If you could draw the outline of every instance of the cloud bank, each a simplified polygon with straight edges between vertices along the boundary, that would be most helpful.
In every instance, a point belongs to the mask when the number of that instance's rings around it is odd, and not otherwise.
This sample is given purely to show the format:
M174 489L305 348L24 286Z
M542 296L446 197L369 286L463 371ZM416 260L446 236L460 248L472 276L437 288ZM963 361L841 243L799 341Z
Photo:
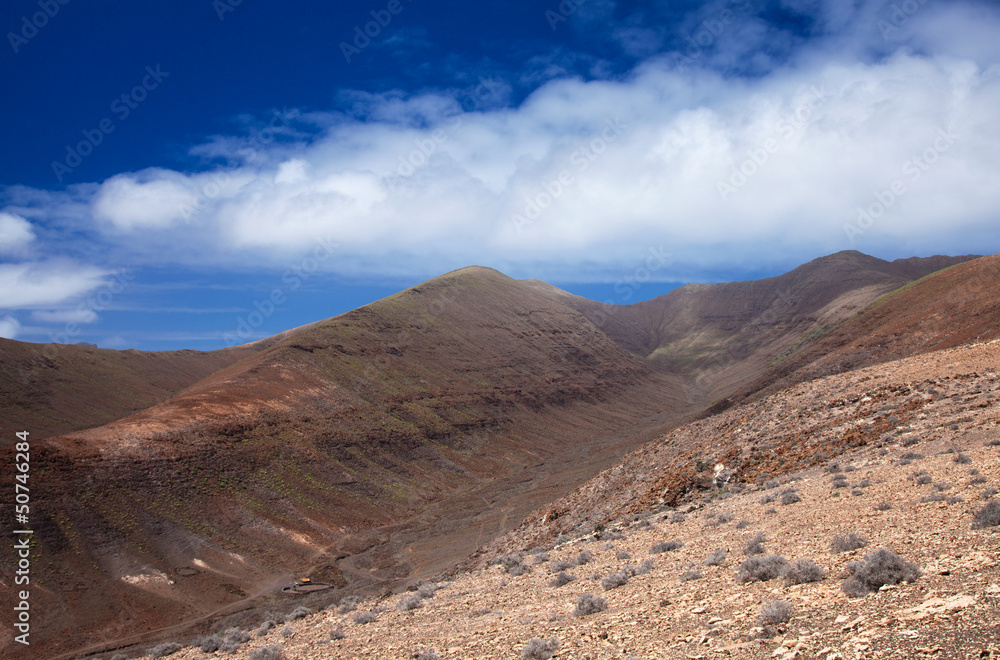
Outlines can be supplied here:
M614 3L596 3L568 18L573 30L593 30L643 61L624 76L599 78L568 75L543 83L515 107L507 104L509 81L484 77L476 87L457 92L353 94L347 110L279 114L255 140L220 137L191 150L214 165L188 172L152 168L66 191L7 191L0 221L0 251L22 249L33 241L35 224L55 223L67 233L83 231L121 266L138 263L226 268L286 268L321 245L336 243L338 256L324 266L349 276L426 276L477 262L518 275L581 281L613 280L645 259L650 248L669 251L675 261L656 275L665 280L711 278L711 273L789 264L844 248L893 255L1000 251L996 227L1000 197L1000 12L988 4L962 2L851 3L791 0L764 8L732 0L705 5L667 29L635 15L606 28ZM70 278L64 265L36 262L0 266L0 309L59 302L100 284L101 268L87 266ZM810 14L809 27L793 30L769 16L777 10Z

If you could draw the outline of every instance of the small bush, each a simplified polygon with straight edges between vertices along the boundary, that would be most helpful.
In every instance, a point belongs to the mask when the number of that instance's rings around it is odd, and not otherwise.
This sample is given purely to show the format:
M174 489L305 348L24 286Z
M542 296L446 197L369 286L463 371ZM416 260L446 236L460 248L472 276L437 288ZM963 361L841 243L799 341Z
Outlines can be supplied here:
M788 568L788 561L782 556L773 554L761 557L757 556L750 556L741 563L736 579L739 583L768 581L782 576Z
M345 614L354 611L360 602L360 598L356 596L347 596L341 600L338 609L338 613Z
M552 561L549 565L550 572L555 573L561 572L569 569L574 566L573 562L563 559Z
M972 459L964 453L958 452L953 459L953 462L960 464L968 464L972 463Z
M263 621L261 625L256 632L256 637L261 637L265 636L277 625L277 621L271 619Z
M995 446L1000 446L1000 439L995 439L985 442L984 446L988 447Z
M603 589L607 591L623 586L628 583L630 576L624 571L617 571L605 577L601 581L601 585Z
M849 482L846 477L846 475L840 474L834 477L831 484L834 489L845 488L849 486Z
M222 647L223 641L221 637L215 633L198 639L194 642L194 646L198 647L203 653L213 653Z
M961 496L950 496L945 499L948 504L953 504L960 503L964 502L964 498Z
M695 569L689 569L682 574L680 578L681 582L686 582L701 579L703 576L701 572Z
M774 502L778 499L778 495L773 493L764 496L760 498L759 502L763 505L770 504Z
M734 520L733 514L727 512L723 512L716 516L716 521L720 524L726 524Z
M991 487L982 491L981 496L982 499L988 499L996 495L1000 492L996 487Z
M862 496L864 495L864 491L862 489L858 488L854 488L851 492L852 496Z
M433 648L430 648L416 656L416 660L441 660L439 655L437 654Z
M556 588L561 587L567 584L575 579L575 577L563 571L558 573L550 582L549 585Z
M743 550L745 556L763 555L766 551L764 544L766 541L766 535L762 532L758 532L748 540Z
M418 594L423 598L428 599L433 597L438 589L438 586L431 583L426 583L420 585L417 590L417 594Z
M801 498L796 492L792 491L786 493L782 495L781 500L781 505L788 505L800 502Z
M720 566L724 564L727 555L724 549L716 549L704 560L703 564L707 566Z
M181 644L174 642L167 642L148 649L147 653L150 658L163 658L178 652L184 648Z
M746 520L742 520L738 522L734 525L734 529L740 530L744 529L750 526L752 524L748 521Z
M834 536L830 546L833 553L841 553L856 550L868 546L868 539L861 535L855 532L851 532L847 534L838 534Z
M914 452L908 452L903 454L901 458L907 460L921 460L926 457L920 453Z
M548 660L553 657L559 646L559 642L555 637L547 641L537 637L534 637L521 648L521 658L525 660Z
M768 490L776 488L780 486L780 482L775 479L768 479L762 484L761 488L764 490Z
M917 485L924 485L932 483L933 480L931 476L926 474L923 474L916 477L916 481Z
M284 637L292 637L295 633L294 629L290 626L286 625L280 630L280 634Z
M983 476L976 476L968 482L971 485L976 485L980 484L987 483L987 478Z
M990 500L985 506L974 514L974 518L973 529L984 529L988 527L995 527L1000 526L1000 503L996 500Z
M418 592L409 594L399 601L396 609L399 611L409 611L423 607L423 598Z
M762 625L776 625L786 623L790 620L794 611L793 607L789 602L782 600L768 600L762 607L759 614L759 620Z
M538 553L533 556L532 560L532 564L537 565L542 564L550 560L550 556L546 553Z
M856 484L856 487L861 488L867 488L872 486L872 483L870 479L866 478Z
M646 559L635 569L635 573L639 575L643 575L647 574L651 571L654 566L654 562L650 559Z
M311 609L301 606L295 609L291 612L284 618L286 623L305 617L313 613Z
M110 660L128 660L128 656L123 653L119 653L112 656L111 656Z
M627 560L631 559L631 555L627 551L619 550L616 554L616 558L619 560Z
M952 486L947 482L937 482L932 486L936 492L943 492L951 489Z
M940 493L936 492L924 497L919 500L923 503L938 502L946 501L946 497Z
M686 521L687 517L679 512L674 512L669 519L669 523L680 523Z
M595 595L591 593L583 593L577 600L573 615L578 617L585 616L606 610L607 608L607 603L604 598Z
M772 507L764 511L765 514L769 515L777 513L776 509Z
M785 584L790 586L821 581L826 578L826 571L810 559L806 558L801 558L791 564L784 576Z
M274 645L271 646L259 648L251 652L248 656L248 660L283 660L284 656L281 645Z
M531 573L532 569L526 564L522 563L518 563L506 569L507 573L513 576L519 576Z
M342 627L338 627L338 628L330 630L329 635L330 640L340 640L346 638L346 635Z
M852 562L845 567L850 577L843 582L842 589L848 595L854 597L860 597L875 591L885 585L894 585L903 582L911 582L917 579L921 574L919 568L888 549L880 548L874 552L866 555L863 562Z
M879 511L886 511L892 509L892 504L887 501L880 501L873 507Z
M650 554L660 554L676 550L684 546L683 542L675 541L671 541L667 542L662 542L655 545L650 549Z
M585 565L591 561L591 555L590 551L585 550L581 550L576 559L576 565Z
M357 612L353 618L353 621L357 624L362 625L374 622L377 618L374 612L368 611L366 612Z

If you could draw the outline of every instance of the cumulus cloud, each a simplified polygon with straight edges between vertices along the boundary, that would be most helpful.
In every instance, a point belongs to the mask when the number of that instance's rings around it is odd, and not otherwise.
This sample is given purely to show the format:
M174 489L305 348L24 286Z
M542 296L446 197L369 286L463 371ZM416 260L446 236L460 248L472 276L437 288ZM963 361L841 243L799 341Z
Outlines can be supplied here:
M678 269L711 269L715 263L792 261L847 248L901 255L970 250L962 236L992 235L1000 202L1000 52L998 11L980 3L937 3L895 20L888 2L860 2L851 13L836 3L817 0L786 0L785 12L811 12L812 22L797 32L749 10L751 3L728 1L708 5L668 35L658 33L640 20L619 22L612 37L637 54L659 50L623 77L585 80L569 77L544 83L516 107L497 106L488 99L509 94L506 84L485 85L475 104L445 92L346 95L346 110L298 116L314 130L311 138L247 145L215 138L209 151L230 165L198 174L156 169L116 176L97 187L86 212L118 251L149 263L250 264L283 267L322 241L336 241L341 256L326 263L346 274L429 274L476 262L540 276L576 271L571 279L607 279L661 246L676 256L676 265L657 274L666 280L678 277ZM1000 246L978 243L973 249L997 251Z
M21 324L13 317L9 315L0 318L0 337L8 339L15 339L21 330Z
M35 239L35 235L29 222L24 218L16 214L4 212L0 212L0 254L12 254L18 252Z
M0 264L0 309L15 309L29 307L58 305L74 299L100 286L108 273L102 270L65 261L47 261L47 262L16 264Z

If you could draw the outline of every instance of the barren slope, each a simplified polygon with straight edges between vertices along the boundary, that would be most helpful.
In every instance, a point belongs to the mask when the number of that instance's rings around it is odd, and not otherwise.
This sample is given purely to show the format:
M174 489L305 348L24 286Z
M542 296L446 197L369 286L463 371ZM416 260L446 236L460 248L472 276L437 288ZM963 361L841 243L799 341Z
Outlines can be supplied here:
M170 400L107 426L48 439L33 445L34 505L38 653L48 654L189 619L272 589L296 571L360 589L403 578L415 570L438 570L453 563L545 501L558 496L641 441L643 429L676 407L676 384L612 342L575 310L489 269L465 269L285 337L196 384ZM10 577L11 565L5 554L4 573Z

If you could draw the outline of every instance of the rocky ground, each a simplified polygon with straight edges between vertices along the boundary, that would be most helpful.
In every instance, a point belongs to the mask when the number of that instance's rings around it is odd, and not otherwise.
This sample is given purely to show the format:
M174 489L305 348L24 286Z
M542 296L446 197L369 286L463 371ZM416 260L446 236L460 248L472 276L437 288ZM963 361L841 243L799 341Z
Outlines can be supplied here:
M952 349L805 383L670 433L532 517L512 533L490 545L449 578L409 591L292 618L294 599L270 616L277 624L265 632L256 630L233 654L186 647L168 656L174 660L312 658L601 658L1000 658L1000 526L974 526L986 506L1000 508L1000 407L1000 342ZM858 598L841 589L849 572L884 547L920 570ZM740 581L748 558L775 569L775 579ZM854 533L860 538L853 549L833 550L834 536ZM820 569L801 566L789 575L774 554L790 562L810 558ZM585 593L603 600L589 613L575 612ZM761 533L763 554L747 555L747 546ZM571 579L559 587L552 582L561 571ZM818 580L791 585L795 574ZM874 577L893 577L884 567Z

